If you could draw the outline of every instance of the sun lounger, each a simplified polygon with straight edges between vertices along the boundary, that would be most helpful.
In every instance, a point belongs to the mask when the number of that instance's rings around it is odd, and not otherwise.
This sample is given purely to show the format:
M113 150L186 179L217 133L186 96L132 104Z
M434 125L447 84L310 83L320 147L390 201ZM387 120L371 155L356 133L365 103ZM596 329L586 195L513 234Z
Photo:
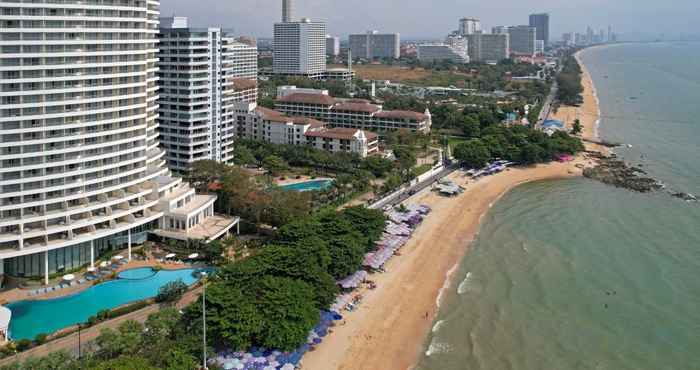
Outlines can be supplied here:
M86 280L84 279L80 279L79 281L78 279L78 284L82 284L86 283Z

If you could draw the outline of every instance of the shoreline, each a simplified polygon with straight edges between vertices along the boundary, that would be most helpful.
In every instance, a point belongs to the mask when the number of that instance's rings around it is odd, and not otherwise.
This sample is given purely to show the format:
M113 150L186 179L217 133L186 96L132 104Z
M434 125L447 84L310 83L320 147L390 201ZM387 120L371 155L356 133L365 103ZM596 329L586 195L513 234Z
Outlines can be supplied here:
M364 300L355 312L343 312L345 325L333 327L333 331L316 350L308 353L302 361L302 370L405 370L415 368L427 347L443 296L453 284L454 275L465 256L471 249L480 229L482 220L497 201L518 186L532 182L581 177L583 167L592 164L580 154L574 161L566 163L555 162L524 168L512 168L502 173L473 182L461 171L451 174L449 179L466 188L465 192L454 198L444 198L426 189L405 202L409 204L426 204L434 210L418 228L401 253L390 260L386 267L387 273L370 275L379 287L373 291L363 291ZM584 103L579 107L560 107L555 117L564 117L573 119L559 119L570 125L577 116L584 126L583 139L597 139L600 115L598 98L591 77L577 54L577 59L581 65ZM604 150L599 145L586 143L587 150Z

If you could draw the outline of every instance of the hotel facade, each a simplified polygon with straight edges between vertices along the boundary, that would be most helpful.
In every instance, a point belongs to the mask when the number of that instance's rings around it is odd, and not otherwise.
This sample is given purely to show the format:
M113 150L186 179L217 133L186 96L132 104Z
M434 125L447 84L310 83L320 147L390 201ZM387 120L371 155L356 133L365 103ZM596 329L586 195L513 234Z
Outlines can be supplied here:
M306 146L335 153L340 152L354 153L364 158L379 151L378 136L374 133L358 129L348 128L329 128L326 123L307 117L289 117L277 111L258 106L254 103L239 103L237 109L237 125L236 134L237 138L261 141L281 145L287 145Z
M297 116L314 118L327 123L333 128L347 128L364 130L381 134L389 131L404 130L420 133L429 133L432 125L431 113L427 110L423 113L409 111L383 110L382 106L374 104L362 99L336 99L330 96L324 91L311 92L307 91L294 93L292 89L287 88L284 95L277 98L275 105L275 110L291 117Z
M0 273L4 277L43 277L47 285L50 274L68 271L93 264L105 251L127 249L146 240L148 232L183 240L191 238L210 240L226 233L238 220L213 214L215 196L199 195L179 178L172 177L164 162L165 152L159 148L157 62L159 0L46 0L18 1L0 0L0 225Z

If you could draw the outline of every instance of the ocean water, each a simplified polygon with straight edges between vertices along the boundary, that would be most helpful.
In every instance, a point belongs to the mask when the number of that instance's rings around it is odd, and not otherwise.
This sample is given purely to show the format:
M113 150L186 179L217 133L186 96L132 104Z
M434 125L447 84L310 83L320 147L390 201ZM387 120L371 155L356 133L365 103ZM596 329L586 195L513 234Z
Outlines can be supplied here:
M633 370L700 369L700 205L682 201L662 192L654 194L637 194L584 179L530 183L516 188L497 203L485 218L477 240L459 268L443 301L433 331L425 341L425 354L416 368L423 370L545 370L588 369ZM667 43L622 45L584 51L583 58L593 77L601 100L602 121L600 131L604 139L631 144L632 148L618 148L617 153L633 164L640 164L672 190L700 194L700 72L700 44Z

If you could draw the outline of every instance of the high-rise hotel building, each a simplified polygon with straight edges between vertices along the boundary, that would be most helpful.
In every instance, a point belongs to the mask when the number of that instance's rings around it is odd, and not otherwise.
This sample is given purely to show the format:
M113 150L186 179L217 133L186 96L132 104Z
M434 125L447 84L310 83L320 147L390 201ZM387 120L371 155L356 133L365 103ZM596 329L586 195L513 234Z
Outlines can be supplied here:
M0 273L7 277L44 277L46 284L50 275L92 264L105 251L130 247L145 241L148 232L175 239L212 239L227 232L237 221L213 214L215 196L199 195L179 178L171 177L163 159L165 152L159 148L157 64L159 0L0 0Z
M158 56L160 95L159 102L160 110L159 121L160 141L166 152L167 165L172 170L179 173L186 172L195 161L212 160L227 163L233 160L234 123L234 104L242 102L257 102L257 47L238 41L226 31L219 28L197 29L187 27L187 19L183 17L161 18Z
M280 75L306 77L314 79L322 79L326 77L326 24L322 22L313 22L305 17L299 21L275 23L274 27L273 58L273 74Z

